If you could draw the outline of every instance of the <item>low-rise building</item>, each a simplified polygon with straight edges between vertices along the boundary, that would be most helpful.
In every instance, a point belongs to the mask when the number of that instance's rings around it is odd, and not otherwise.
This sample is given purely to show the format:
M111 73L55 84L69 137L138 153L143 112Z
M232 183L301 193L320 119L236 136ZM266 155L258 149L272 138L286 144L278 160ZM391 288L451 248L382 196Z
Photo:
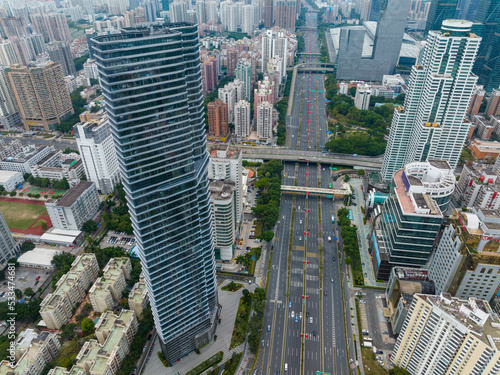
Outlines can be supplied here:
M394 334L399 334L406 317L415 293L419 293L435 295L435 286L433 282L429 280L428 274L428 270L424 268L420 269L401 267L394 267L391 271L385 294L387 303L387 307L384 311L384 315L390 319L392 329Z
M465 300L452 297L448 294L442 294L438 296L419 294L415 294L390 359L393 365L406 369L411 375L436 374L498 374L500 370L500 322L498 315L492 309L488 302L472 298Z
M0 186L2 186L3 187L5 191L10 192L14 190L20 185L24 182L23 173L15 171L8 171L0 170Z
M477 135L480 139L485 141L489 140L494 133L499 135L500 131L500 117L496 117L494 116L487 118L483 115L476 114L472 118L472 123L475 129L477 129Z
M84 175L85 171L80 155L74 153L68 154L64 154L60 151L53 151L35 165L31 166L30 171L33 177L46 178L50 180L59 180L66 178L71 186L76 185Z
M82 302L86 295L87 290L96 279L99 273L99 267L94 253L84 253L75 259L69 272L62 276L56 284L56 290L45 297L40 305L40 314L47 328L52 329L59 329L64 325L69 322L73 314L72 309Z
M17 171L23 173L31 173L31 166L32 166L38 163L48 155L55 150L53 146L42 146L38 148L34 146L30 147L28 146L22 151L16 155L10 155L4 158L0 162L0 169L10 171Z
M127 284L126 280L130 279L132 268L130 258L126 257L120 258L111 258L103 270L103 276L97 279L91 288L89 294L90 300L94 310L101 313L115 308L122 296L123 290L126 288Z
M500 210L492 210L471 208L466 212L456 210L448 220L449 224L442 234L429 266L429 278L434 281L438 293L448 293L459 298L464 299L471 297L491 301L496 296L500 289Z
M129 294L128 301L130 307L135 313L138 319L142 318L142 313L145 307L147 307L149 300L147 292L147 288L141 273L141 276L138 282L134 284L133 288Z
M80 230L85 222L91 219L97 213L100 203L99 198L95 183L87 181L82 181L67 192L61 199L55 201L50 199L45 202L46 207L52 223L55 228L71 230Z
M36 332L32 329L26 329L21 332L15 340L13 349L15 360L15 366L8 361L3 361L0 365L0 375L38 375L42 374L44 367L59 354L61 345L55 333L47 332Z
M469 148L476 159L496 159L500 152L500 142L482 141L475 139L469 146Z
M54 270L55 266L51 262L54 256L60 253L59 250L40 248L35 248L32 250L26 252L19 256L17 260L20 266L33 268Z
M48 375L85 375L89 374L96 375L115 375L121 367L124 359L130 352L133 341L138 329L138 321L134 312L130 310L123 310L119 315L115 315L110 312L102 314L97 324L95 333L97 340L91 339L85 343L76 358L76 363L69 372L65 368L57 367L49 371Z

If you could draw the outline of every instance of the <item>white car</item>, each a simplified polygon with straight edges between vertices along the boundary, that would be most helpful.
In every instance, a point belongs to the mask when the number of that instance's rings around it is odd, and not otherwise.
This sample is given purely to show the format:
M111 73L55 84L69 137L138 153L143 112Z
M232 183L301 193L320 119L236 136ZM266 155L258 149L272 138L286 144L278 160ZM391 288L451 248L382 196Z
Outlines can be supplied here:
M294 315L294 311L291 312L291 317L294 318L295 314Z
M310 317L309 322L312 323L313 323L313 317Z

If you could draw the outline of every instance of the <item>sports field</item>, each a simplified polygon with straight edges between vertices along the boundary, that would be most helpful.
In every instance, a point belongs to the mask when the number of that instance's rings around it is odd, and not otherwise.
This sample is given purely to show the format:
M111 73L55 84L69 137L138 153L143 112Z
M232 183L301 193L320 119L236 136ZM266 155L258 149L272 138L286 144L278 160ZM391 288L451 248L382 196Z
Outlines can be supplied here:
M41 196L48 195L61 195L65 194L67 190L60 190L49 188L41 188L30 186L21 191L25 194L31 193L32 194L40 194Z
M21 202L4 201L0 201L0 210L6 221L9 228L14 229L12 228L24 230L30 228L46 211L45 205L30 204Z

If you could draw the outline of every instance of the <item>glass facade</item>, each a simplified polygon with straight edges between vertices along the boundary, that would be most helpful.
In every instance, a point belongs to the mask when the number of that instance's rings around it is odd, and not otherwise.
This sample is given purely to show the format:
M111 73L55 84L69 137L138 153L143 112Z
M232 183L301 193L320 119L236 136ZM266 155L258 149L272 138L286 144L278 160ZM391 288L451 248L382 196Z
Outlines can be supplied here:
M393 265L410 266L421 266L425 265L429 256L443 220L443 215L429 215L403 212L401 205L394 189L395 183L393 180L391 194L384 204L380 218L380 227L389 262Z
M217 297L207 169L208 159L205 142L201 77L197 26L189 23L173 24L156 24L123 29L117 34L97 36L91 40L91 46L97 65L121 172L137 244L157 330L167 362L173 362L212 339L217 307Z

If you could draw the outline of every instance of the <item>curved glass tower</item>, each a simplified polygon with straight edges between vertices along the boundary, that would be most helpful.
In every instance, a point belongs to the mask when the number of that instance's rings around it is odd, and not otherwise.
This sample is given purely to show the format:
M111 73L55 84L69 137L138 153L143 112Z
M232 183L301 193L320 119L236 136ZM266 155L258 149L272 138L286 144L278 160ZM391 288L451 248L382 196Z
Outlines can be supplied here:
M185 23L172 24L157 24L127 28L116 34L96 36L90 42L98 67L101 85L116 148L129 208L158 334L166 360L173 362L209 341L213 337L218 306L208 184L208 155L205 144L198 34L196 25Z

